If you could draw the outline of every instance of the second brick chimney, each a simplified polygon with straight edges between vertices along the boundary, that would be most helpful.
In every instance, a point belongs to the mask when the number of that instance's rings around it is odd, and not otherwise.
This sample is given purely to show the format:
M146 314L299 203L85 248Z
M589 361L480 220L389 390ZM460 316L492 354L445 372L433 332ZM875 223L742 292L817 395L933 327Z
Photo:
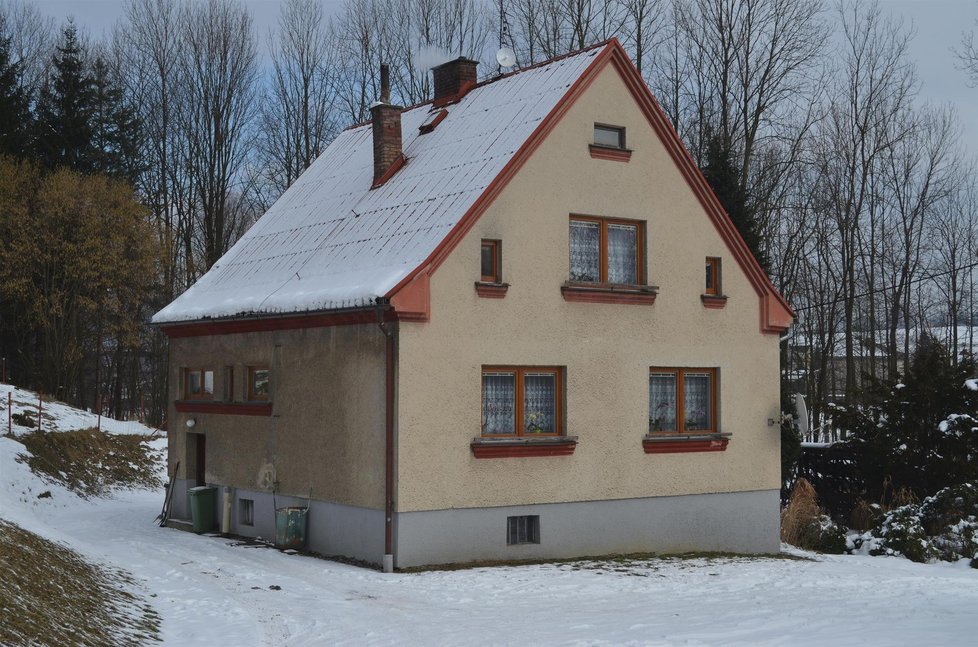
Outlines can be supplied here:
M455 59L432 68L434 84L434 104L436 105L460 98L477 83L477 61L463 57Z
M378 186L399 169L404 162L402 147L401 114L402 107L390 104L390 91L389 68L387 64L381 64L381 95L379 100L371 106L374 169L373 178L373 187Z

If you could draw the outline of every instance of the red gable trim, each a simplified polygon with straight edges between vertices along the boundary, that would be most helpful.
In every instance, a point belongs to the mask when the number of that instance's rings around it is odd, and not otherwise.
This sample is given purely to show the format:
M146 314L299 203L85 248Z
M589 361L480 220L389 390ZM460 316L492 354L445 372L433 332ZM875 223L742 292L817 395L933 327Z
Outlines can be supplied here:
M777 290L752 254L669 121L632 62L616 39L610 46L614 51L612 62L634 98L664 145L689 186L697 197L736 260L747 276L760 300L760 328L762 332L780 334L790 326L795 315L789 304Z
M386 294L390 299L421 272L428 275L435 271L461 240L571 107L590 85L607 63L611 61L685 179L754 288L760 300L760 330L765 333L781 333L792 324L794 313L787 302L779 293L751 253L663 112L619 42L613 38L559 101L445 238L420 265Z

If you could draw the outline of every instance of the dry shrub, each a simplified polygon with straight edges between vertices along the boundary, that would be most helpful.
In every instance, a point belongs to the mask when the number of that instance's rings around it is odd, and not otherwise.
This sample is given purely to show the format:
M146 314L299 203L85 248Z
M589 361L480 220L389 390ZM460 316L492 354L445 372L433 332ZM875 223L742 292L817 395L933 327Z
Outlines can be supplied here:
M850 514L849 522L851 529L862 531L867 531L878 525L882 519L884 513L881 507L877 504L871 504L863 499L858 499Z
M793 487L788 505L781 511L781 540L792 545L801 546L811 534L811 528L813 524L817 526L821 517L821 511L818 506L816 493L814 488L806 478L798 478Z
M818 505L817 496L814 488L805 478L799 478L793 488L789 503L781 514L781 540L804 549L837 554L845 552L847 547L845 531L833 522Z
M920 503L918 498L909 487L903 486L895 491L891 499L889 507L891 509L899 508L908 505L915 505Z

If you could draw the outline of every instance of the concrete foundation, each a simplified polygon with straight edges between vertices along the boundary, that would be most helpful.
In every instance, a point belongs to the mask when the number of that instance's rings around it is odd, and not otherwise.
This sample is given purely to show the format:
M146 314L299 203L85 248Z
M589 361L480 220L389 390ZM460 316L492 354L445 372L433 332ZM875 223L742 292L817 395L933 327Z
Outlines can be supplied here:
M382 511L322 501L308 501L309 511L307 519L306 550L330 556L338 556L362 560L379 566L383 563L384 549L384 520ZM308 499L260 492L232 488L232 497L230 532L235 535L260 538L272 542L275 538L275 509L290 506L306 507ZM175 519L186 519L190 517L188 481L178 479L174 484L174 492L171 517ZM252 525L246 525L242 516L242 500L250 500L252 504ZM215 527L220 527L222 520L222 505L216 505ZM219 501L222 494L219 486Z
M759 491L472 509L457 509L397 514L396 527L397 547L395 559L397 568L485 560L529 560L646 552L671 553L694 551L717 551L743 553L775 553L779 551L779 490ZM539 544L507 545L507 516L539 515Z

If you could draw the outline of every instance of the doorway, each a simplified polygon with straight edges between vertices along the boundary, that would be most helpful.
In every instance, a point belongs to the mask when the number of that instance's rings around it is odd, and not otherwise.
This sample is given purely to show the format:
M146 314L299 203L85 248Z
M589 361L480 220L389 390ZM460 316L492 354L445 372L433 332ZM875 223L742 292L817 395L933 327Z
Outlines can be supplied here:
M193 486L202 486L206 484L205 476L206 464L206 435L197 433L187 433L187 440L188 445L187 450L189 467L188 472L193 478Z

